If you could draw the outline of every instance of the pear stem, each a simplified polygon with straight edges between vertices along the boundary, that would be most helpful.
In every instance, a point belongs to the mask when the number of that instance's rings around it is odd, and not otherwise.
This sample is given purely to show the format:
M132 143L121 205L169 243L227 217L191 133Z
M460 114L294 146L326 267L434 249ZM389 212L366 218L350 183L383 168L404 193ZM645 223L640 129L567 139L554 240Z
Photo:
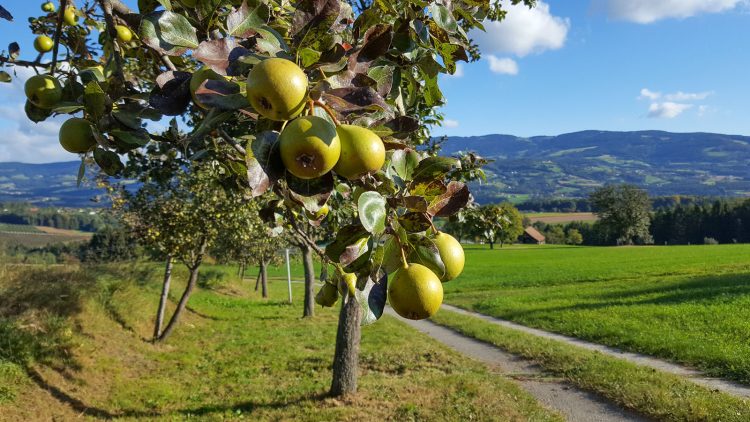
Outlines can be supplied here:
M393 235L398 245L399 249L401 253L401 260L403 265L401 266L404 268L408 268L408 263L405 252L404 253L404 248L399 237L398 238L398 234L394 233Z
M339 120L337 119L333 110L327 105L318 100L314 100L314 104L323 108L326 112L331 118L336 126L339 126L340 124Z

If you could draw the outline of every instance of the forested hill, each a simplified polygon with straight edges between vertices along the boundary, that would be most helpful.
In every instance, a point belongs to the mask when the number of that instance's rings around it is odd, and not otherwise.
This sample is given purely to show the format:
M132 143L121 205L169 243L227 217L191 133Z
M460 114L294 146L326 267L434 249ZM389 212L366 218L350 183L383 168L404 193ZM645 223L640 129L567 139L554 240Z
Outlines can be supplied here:
M0 162L0 202L30 202L40 205L71 207L101 206L101 203L93 202L92 198L103 193L103 190L93 188L89 182L77 187L77 177L80 161L63 162L40 164L28 164L13 162Z
M585 131L555 136L541 136L526 138L507 135L491 135L472 137L449 137L443 146L443 153L447 155L461 150L474 151L483 156L495 160L487 167L488 182L482 185L474 184L472 191L479 202L494 202L506 198L522 200L532 197L585 197L589 191L602 184L628 182L644 187L653 195L750 196L750 137L707 133L674 133L654 131L624 132ZM39 204L77 207L98 205L90 199L101 192L90 187L76 188L76 178L79 162L39 164L0 163L0 201L29 201Z
M472 137L449 137L443 147L444 154L450 154L459 151L474 151L483 156L495 160L488 167L488 184L474 187L473 192L480 202L494 201L498 198L529 195L548 197L584 197L591 189L606 183L631 183L644 187L653 195L669 195L680 194L718 196L750 196L750 137L746 136L705 133L674 133L658 131L619 132L597 131L584 131L554 136L541 136L526 138L507 135L491 135Z

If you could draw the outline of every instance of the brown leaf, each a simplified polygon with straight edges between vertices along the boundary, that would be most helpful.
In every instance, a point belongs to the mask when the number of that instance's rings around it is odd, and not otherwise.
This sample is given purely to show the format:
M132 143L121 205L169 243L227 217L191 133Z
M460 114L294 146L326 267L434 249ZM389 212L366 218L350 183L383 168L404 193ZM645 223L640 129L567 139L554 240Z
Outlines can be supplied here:
M204 63L205 65L221 75L227 75L227 71L230 61L230 56L236 48L244 49L232 38L224 38L222 39L202 41L194 53L195 58Z

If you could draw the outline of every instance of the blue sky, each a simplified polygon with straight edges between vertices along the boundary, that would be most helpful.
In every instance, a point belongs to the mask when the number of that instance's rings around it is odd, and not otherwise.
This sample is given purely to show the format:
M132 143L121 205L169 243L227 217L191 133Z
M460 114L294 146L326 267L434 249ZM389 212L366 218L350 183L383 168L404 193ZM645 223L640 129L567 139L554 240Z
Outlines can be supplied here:
M443 109L447 126L433 130L434 135L478 135L501 133L523 136L551 135L588 129L611 130L633 130L656 129L680 132L702 131L750 135L750 85L746 76L750 65L750 7L747 0L545 0L532 10L521 7L511 7L506 21L490 24L486 33L473 33L485 57L477 63L462 64L458 75L441 79L447 103ZM61 119L34 125L24 117L22 80L29 75L26 71L17 82L0 86L0 161L46 162L73 159L57 145L56 135ZM26 17L39 14L40 0L8 0L1 2L16 18L14 23L0 21L0 49L13 40L22 44L22 58L33 60L33 37L29 34Z

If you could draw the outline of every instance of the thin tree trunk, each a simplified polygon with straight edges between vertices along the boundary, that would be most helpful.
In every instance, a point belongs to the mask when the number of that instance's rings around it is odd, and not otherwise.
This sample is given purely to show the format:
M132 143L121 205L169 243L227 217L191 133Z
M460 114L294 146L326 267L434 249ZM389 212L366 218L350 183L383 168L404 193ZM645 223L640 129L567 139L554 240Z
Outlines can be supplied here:
M262 277L262 273L261 266L259 266L258 269L258 273L254 290L257 292L259 288L260 282Z
M494 242L490 241L489 243L490 247L490 249L494 249Z
M199 271L205 251L206 251L207 243L204 238L199 250L195 256L195 260L191 264L193 265L189 268L190 274L188 283L169 322L164 330L155 341L159 342L164 342L172 333L183 311L186 306L191 294L197 283Z
M303 256L303 263L305 279L305 287L304 304L303 317L314 317L314 287L315 276L312 250L309 245L300 246Z
M262 297L264 298L268 298L267 276L267 261L263 260L262 262L261 260L261 275L262 293Z
M347 294L342 302L338 325L336 343L335 354L333 364L333 378L330 391L330 395L336 397L356 393L357 389L357 379L358 359L361 329L360 324L361 317L359 304L355 298L351 297Z
M241 269L240 278L241 281L244 280L246 268L246 264L244 261L241 265Z
M171 255L167 255L162 290L159 303L153 337L155 341L161 334L168 295L170 289L172 268L173 264Z
M185 290L182 295L176 309L173 314L168 324L157 340L159 342L163 342L170 336L187 304L190 296L197 282L200 263L196 266L190 268L190 275L188 283Z

